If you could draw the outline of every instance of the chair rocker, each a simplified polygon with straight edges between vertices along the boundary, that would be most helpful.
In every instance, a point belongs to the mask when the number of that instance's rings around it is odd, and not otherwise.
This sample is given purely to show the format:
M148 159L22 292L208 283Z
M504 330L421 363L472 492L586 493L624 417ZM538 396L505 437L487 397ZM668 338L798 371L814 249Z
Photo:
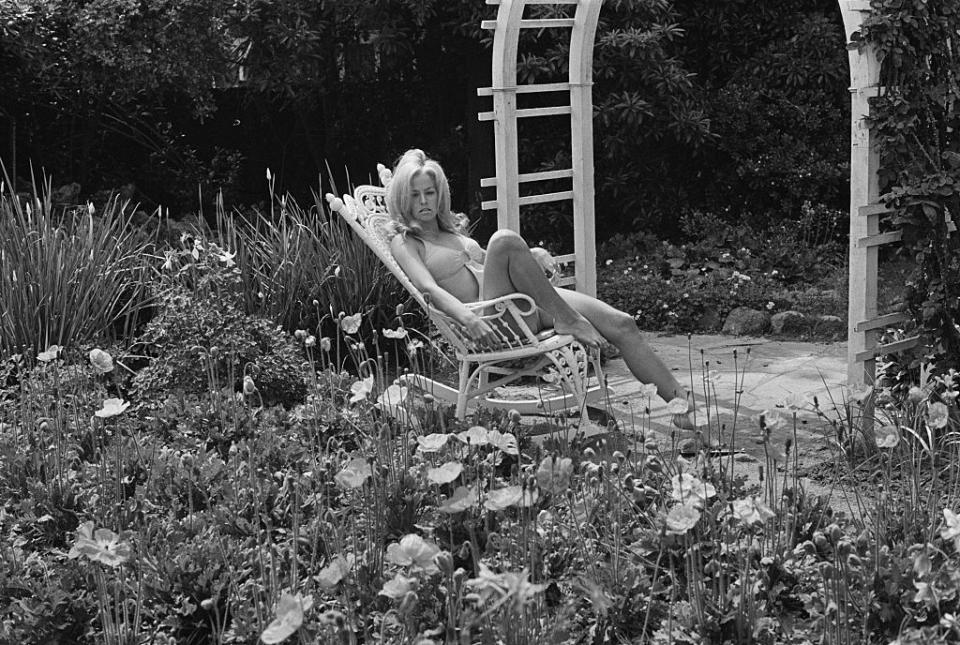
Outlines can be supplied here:
M456 417L462 421L468 410L478 405L496 409L515 410L524 415L554 415L568 413L585 413L587 407L607 397L598 353L589 354L583 345L571 335L559 334L550 328L535 334L523 319L538 307L528 295L517 293L466 305L485 319L498 334L500 345L495 349L483 348L474 343L457 322L431 305L427 296L417 289L394 258L390 246L390 240L394 234L393 222L386 209L385 188L390 179L389 170L378 166L383 187L361 185L341 199L329 193L325 197L331 206L378 257L421 306L442 337L452 346L459 368L459 382L455 388L419 374L402 375L397 381L403 385L412 385L447 403L456 405ZM498 398L498 390L529 376L537 377L537 384L520 387L519 398Z

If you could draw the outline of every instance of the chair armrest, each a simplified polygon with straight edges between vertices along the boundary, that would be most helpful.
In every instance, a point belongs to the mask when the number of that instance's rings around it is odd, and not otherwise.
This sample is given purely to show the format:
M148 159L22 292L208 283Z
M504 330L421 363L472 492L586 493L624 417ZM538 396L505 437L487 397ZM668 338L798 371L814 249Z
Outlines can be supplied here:
M492 307L501 310L508 308L508 303L514 303L521 315L525 316L530 315L537 310L537 306L534 300L529 296L525 294L517 292L517 293L506 294L497 298L469 303L466 305L469 309L477 311L482 311Z
M494 350L499 351L505 349L518 349L539 344L544 339L531 329L525 318L536 312L537 306L534 300L525 294L513 293L495 298L466 304L467 308L474 312L490 325L499 338L499 346ZM467 334L461 325L448 316L431 305L428 299L428 310L435 321L441 321L457 339L464 349L473 352L491 351L492 348L480 346Z

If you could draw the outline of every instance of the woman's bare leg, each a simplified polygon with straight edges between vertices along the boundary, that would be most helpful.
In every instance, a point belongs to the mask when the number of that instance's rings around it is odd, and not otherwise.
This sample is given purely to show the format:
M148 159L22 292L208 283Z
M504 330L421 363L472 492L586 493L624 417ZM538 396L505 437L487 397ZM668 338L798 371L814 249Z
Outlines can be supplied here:
M660 397L667 403L676 398L686 399L688 412L681 414L673 414L672 423L682 429L695 429L698 425L694 401L689 391L681 385L670 370L648 345L640 333L632 316L588 295L564 289L557 289L558 293L568 302L572 308L588 319L607 341L616 346L630 371L641 382L654 384Z
M488 243L484 265L483 291L482 298L489 299L516 292L530 296L549 320L541 320L541 326L552 326L560 333L570 334L586 345L599 348L605 341L604 337L585 316L578 312L563 298L549 281L523 239L513 231L502 230L495 233Z
M530 296L540 307L540 326L553 327L559 332L571 334L586 345L597 347L607 342L616 346L632 374L641 382L654 384L660 397L667 402L679 397L688 400L689 414L674 415L673 423L682 428L695 428L693 401L688 392L677 380L669 369L644 340L631 316L591 296L566 289L557 289L548 280L521 237L514 232L503 230L494 234L488 245L484 269L484 287L482 298L489 299L516 292Z
M678 382L671 371L653 351L644 339L631 316L591 296L566 289L557 290L572 308L588 319L607 341L616 346L630 371L641 382L654 384L660 397L666 401L687 396L687 389Z

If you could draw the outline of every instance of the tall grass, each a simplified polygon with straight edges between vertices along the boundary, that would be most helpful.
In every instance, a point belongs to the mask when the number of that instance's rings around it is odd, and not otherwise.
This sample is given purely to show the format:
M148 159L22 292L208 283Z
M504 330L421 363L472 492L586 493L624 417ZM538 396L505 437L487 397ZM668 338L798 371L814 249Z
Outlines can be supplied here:
M98 214L91 207L61 210L52 204L50 179L38 187L35 181L32 195L25 203L5 189L0 189L0 351L7 353L31 346L41 348L54 344L85 342L130 331L139 313L152 302L147 283L152 272L147 258L153 242L149 234L132 222L132 210L114 198Z
M245 311L266 317L291 330L297 328L315 329L325 317L332 323L341 311L350 314L361 312L373 320L376 328L388 326L394 316L395 306L406 299L404 292L369 248L338 218L331 215L322 199L314 191L312 207L303 208L289 195L273 199L270 213L255 212L250 216L226 212L218 206L215 233L219 245L236 253L236 261L241 270Z

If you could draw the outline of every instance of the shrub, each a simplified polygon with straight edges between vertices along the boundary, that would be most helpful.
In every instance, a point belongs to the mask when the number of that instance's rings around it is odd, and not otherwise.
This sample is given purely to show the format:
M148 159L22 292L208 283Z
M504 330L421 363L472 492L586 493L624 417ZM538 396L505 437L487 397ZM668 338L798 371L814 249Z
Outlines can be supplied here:
M647 234L615 237L598 251L601 265L598 277L598 289L603 300L634 315L641 328L663 331L718 331L727 313L740 306L777 311L796 308L811 314L845 314L843 295L832 288L843 261L843 248L831 239L830 233L818 228L823 222L819 209L810 206L808 218L793 225L778 225L767 231L758 231L745 224L731 225L707 214L693 213L683 217L683 227L693 242L679 245L653 238ZM816 287L825 282L829 283L827 290Z
M53 206L50 180L22 204L20 197L0 189L0 352L11 353L25 347L44 348L52 344L83 343L114 334L118 325L128 332L152 300L147 285L152 272L146 258L153 243L146 231L132 225L132 211L116 199L109 201L98 216L92 206L59 212Z
M293 340L270 320L243 312L240 298L240 269L234 265L232 257L213 244L207 244L200 239L186 240L191 248L178 253L170 252L165 265L167 273L159 284L159 310L138 339L151 359L150 363L133 378L134 389L141 395L150 398L160 397L168 390L197 394L229 388L237 391L245 376L252 377L264 404L277 403L292 405L302 400L306 392L303 377L304 356ZM180 265L177 269L173 262L179 258Z

